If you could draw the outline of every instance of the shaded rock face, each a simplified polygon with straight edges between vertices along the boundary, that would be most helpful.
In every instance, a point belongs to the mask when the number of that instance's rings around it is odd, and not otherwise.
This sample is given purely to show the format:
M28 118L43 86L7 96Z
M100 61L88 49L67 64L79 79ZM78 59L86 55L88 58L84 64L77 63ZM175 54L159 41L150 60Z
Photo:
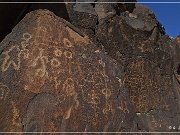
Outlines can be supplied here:
M27 132L41 132L45 131L54 132L88 132L96 131L100 132L117 131L138 131L137 127L135 110L122 81L123 73L119 70L119 66L116 61L106 55L89 40L85 37L80 36L73 28L73 26L46 10L40 10L30 13L13 29L12 33L3 40L0 46L1 53L0 58L0 116L0 130L6 132L10 131Z
M179 55L180 47L180 36L178 36L175 41L175 73L178 80L180 83L180 53Z
M90 0L87 2L91 2L93 3L84 3L70 4L66 4L67 10L69 14L70 22L75 26L79 28L83 33L87 35L91 38L93 38L96 32L96 27L103 22L109 18L113 17L114 16L119 15L126 11L131 13L133 10L135 6L135 3L128 3L130 4L124 3L126 4L118 3L114 3L110 4L106 3L101 3L102 2L108 2L108 0ZM116 0L113 2L124 2L124 0ZM136 2L136 0L127 0L127 2ZM83 2L87 0L85 0L75 0L78 2ZM65 0L68 2L74 2L71 0ZM100 3L96 3L94 4L93 2L100 2Z
M4 14L1 14L0 17L0 32L1 30L0 41L2 41L5 37L6 35L10 33L15 26L16 25L20 22L28 12L33 11L39 9L47 9L49 10L58 16L69 21L69 19L66 8L65 4L63 3L54 4L52 3L45 4L41 3L17 3L9 4L1 3L0 6L0 12ZM33 2L52 2L54 1L50 0L52 1L47 0L43 1L41 0L37 0ZM65 0L56 0L56 2L62 2ZM26 2L29 0L25 0L22 2ZM8 0L11 2L13 2L13 0ZM0 0L1 2L3 1L1 0ZM62 10L59 10L60 9Z

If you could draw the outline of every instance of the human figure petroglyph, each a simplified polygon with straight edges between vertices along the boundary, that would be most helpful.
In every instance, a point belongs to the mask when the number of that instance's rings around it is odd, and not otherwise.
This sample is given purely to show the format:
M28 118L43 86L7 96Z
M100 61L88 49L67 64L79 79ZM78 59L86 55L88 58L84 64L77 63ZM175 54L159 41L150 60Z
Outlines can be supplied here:
M37 30L36 31L36 33L34 37L34 42L37 43L42 44L46 46L47 45L51 42L55 42L52 40L52 36L50 34L49 36L48 28L47 28L43 26L40 26L33 29Z
M27 46L29 46L31 44L30 41L32 39L32 35L29 33L23 33L23 37L21 39L24 41L21 41L21 57L22 55L23 59L25 59L29 58L29 49L28 51Z
M21 45L22 49L26 49L26 48L29 44L30 39L32 39L32 35L29 33L23 33L23 37L20 39L24 40L21 42Z
M19 70L20 68L20 61L21 63L20 58L21 52L18 46L14 45L15 46L11 46L11 48L7 51L3 52L2 55L5 55L4 61L3 61L2 65L1 69L2 67L2 72L3 72L7 71L11 64L15 70Z
M19 117L26 117L23 121L23 131L37 131L41 132L54 130L55 126L56 131L60 131L61 125L61 117L66 125L63 131L71 130L71 126L74 130L78 131L86 121L88 121L89 131L103 129L103 127L107 121L113 123L111 122L115 119L119 120L126 115L121 116L115 114L119 112L117 108L117 104L119 100L117 97L117 93L122 90L118 88L118 83L115 72L117 67L116 66L114 72L114 62L112 62L111 58L107 57L100 53L96 54L95 55L94 50L98 50L90 47L95 46L90 44L81 44L81 48L74 48L69 46L69 48L58 41L58 46L53 45L49 44L45 46L38 42L34 42L34 35L33 40L31 46L25 46L30 50L29 58L23 61L22 70L19 72L22 79L19 81L23 83L20 87L27 85L26 90L22 89L22 92L26 92L22 100L28 97L29 104L26 99L27 113L23 112L23 116ZM57 101L44 100L37 95L44 92L52 93L57 96L58 104L53 108L53 103ZM79 90L80 85L76 82L85 78L90 71L91 70L90 77L85 82L86 88L84 88L84 100L81 90ZM72 51L74 59L70 60L64 56L64 52L66 51ZM86 59L80 58L82 57L75 53L83 52L87 56ZM54 110L56 111L57 107L59 112L56 119L54 117ZM98 63L99 56L103 58L103 63L102 61L100 66ZM72 74L69 74L68 69L68 64L71 66ZM73 101L74 96L78 93L77 101ZM29 81L29 76L35 81ZM39 72L40 75L35 75L36 71ZM85 64L87 63L91 63L90 67ZM58 74L61 69L65 71ZM48 72L48 76L45 75L47 74L41 70ZM94 95L89 91L94 90ZM50 95L48 95L43 98L49 98ZM95 124L97 128L98 129L93 129ZM75 70L79 70L78 72L74 72ZM56 40L53 36L54 41L56 42ZM66 37L70 36L65 34ZM63 34L61 40L61 42L63 38ZM80 46L77 43L76 46ZM25 95L29 93L31 95ZM89 96L89 99L85 98ZM45 106L42 104L45 102ZM93 118L91 123L91 117ZM43 64L47 67L42 66ZM55 31L53 29L53 34ZM107 86L104 84L107 83ZM67 39L69 40L73 38ZM52 97L53 99L56 97ZM89 114L91 115L89 118ZM74 81L73 83L72 78ZM21 102L20 105L21 108Z
M43 56L43 54L44 50L42 48L38 48L39 52L39 54L35 59L32 65L31 66L35 68L38 64L38 62L40 62L40 66L37 70L36 68L35 76L37 76L41 77L41 78L45 76L45 75L48 76L48 73L46 69L47 67L46 66L48 62L49 62L47 57L45 56Z
M58 89L58 86L62 85L61 84L61 80L60 80L56 77L54 77L55 87L55 89Z
M31 52L27 49L23 49L22 51L21 49L21 57L24 59L28 59L29 57L29 53Z
M105 89L102 90L102 92L104 95L106 99L106 106L108 106L108 100L111 95L111 89L108 88L109 77L106 73L106 66L105 68L106 64L101 58L99 61L99 63L102 67L103 68L101 74L104 80L104 85Z

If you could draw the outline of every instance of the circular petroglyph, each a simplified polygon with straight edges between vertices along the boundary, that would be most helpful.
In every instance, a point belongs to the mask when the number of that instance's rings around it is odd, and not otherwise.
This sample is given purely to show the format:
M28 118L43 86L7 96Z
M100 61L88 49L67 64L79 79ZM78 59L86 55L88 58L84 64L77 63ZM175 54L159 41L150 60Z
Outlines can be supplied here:
M29 42L29 41L32 37L32 35L28 33L24 33L23 36L22 40L23 39L27 41L25 42Z
M69 51L65 51L64 54L66 58L71 59L73 58L72 53Z
M73 47L72 43L66 38L64 38L63 41L64 45L69 48Z
M51 66L54 67L59 67L60 65L61 64L59 60L55 58L54 57L51 61Z

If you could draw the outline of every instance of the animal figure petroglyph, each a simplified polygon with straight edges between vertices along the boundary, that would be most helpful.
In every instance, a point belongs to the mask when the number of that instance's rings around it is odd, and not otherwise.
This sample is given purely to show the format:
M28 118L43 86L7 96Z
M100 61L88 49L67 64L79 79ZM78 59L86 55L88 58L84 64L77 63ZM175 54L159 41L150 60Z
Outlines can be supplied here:
M2 55L6 56L5 57L4 60L2 64L2 72L3 72L7 71L11 64L15 70L19 70L20 68L20 58L21 52L18 46L14 45L15 46L10 46L12 47L8 50L2 53Z

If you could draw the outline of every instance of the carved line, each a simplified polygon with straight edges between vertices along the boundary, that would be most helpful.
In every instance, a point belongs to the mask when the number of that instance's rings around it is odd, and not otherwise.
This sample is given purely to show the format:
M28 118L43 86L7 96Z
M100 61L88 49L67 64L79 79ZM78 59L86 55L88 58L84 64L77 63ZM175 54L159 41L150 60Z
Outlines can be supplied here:
M13 46L7 51L2 53L6 56L5 57L2 65L2 72L8 71L7 70L11 64L12 64L15 70L19 70L20 68L20 57L21 53L19 47L15 46ZM9 55L10 52L14 49L16 48L17 49L19 53L17 55L17 64L12 60L11 59Z

